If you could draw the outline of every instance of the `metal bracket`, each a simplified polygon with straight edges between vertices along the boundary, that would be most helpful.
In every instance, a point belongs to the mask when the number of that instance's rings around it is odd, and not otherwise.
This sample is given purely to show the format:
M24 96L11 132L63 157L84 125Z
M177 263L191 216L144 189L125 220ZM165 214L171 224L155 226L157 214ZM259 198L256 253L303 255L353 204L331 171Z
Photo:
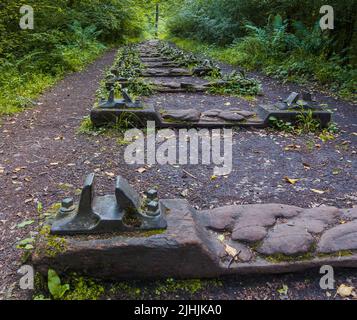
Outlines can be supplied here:
M129 95L126 89L122 89L122 93L123 99L115 99L115 90L113 86L110 90L108 99L107 101L103 100L99 103L99 108L108 109L124 109L137 108L141 108L142 106L141 102L139 101L134 101Z
M144 201L140 197L138 193L129 185L128 181L119 176L116 182L115 194L97 197L94 194L94 174L90 174L86 179L81 195L78 208L74 207L73 211L66 211L60 210L57 217L52 225L51 234L62 235L91 234L101 234L117 232L126 232L143 231L163 229L167 229L167 223L162 210L160 201L156 201L148 196L148 200ZM155 207L154 203L158 204Z

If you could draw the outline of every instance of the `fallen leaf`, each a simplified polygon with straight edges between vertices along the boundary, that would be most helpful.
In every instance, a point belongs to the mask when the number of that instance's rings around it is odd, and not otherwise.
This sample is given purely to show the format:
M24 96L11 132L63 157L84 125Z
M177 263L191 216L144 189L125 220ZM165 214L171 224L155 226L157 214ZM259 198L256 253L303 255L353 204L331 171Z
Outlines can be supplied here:
M281 289L277 290L278 293L285 296L289 293L288 292L289 289L287 285L283 285L283 287Z
M18 242L17 246L15 246L19 249L23 249L28 250L33 249L33 245L31 244L36 240L33 238L27 238L25 239L24 239Z
M224 242L225 238L225 236L221 234L221 236L220 234L217 238L220 242Z
M210 179L213 181L217 179L217 176L216 175L212 175Z
M140 174L145 172L146 170L146 168L142 168L144 167L137 169L137 172L140 173Z
M226 245L225 248L226 253L232 257L234 258L238 255L238 251L234 248L228 245Z
M113 177L116 175L114 173L110 172L105 172L105 174L109 177Z
M187 197L189 193L189 191L190 190L186 189L184 190L180 193L182 197Z
M354 287L344 285L343 283L338 289L337 292L338 296L339 295L343 298L349 297L352 296L354 288Z
M333 172L333 175L339 175L340 174L340 170L338 169L334 170L333 170L332 174Z
M284 176L285 181L290 184L294 185L301 180L299 179L293 179L286 176L285 178Z
M309 164L305 163L303 163L303 165L306 170L310 170L311 168L311 166Z
M325 193L326 192L321 190L315 189L309 189L313 192L318 194L322 194L321 195Z
M290 145L287 146L287 148L286 146L284 150L286 151L295 150L300 150L301 148L301 146L300 145L292 144Z
M25 250L30 250L34 249L34 246L32 244L28 244L23 247L21 248Z
M18 228L25 228L25 227L34 223L34 220L26 220L28 221L24 221L18 224L17 227Z
M43 207L42 203L39 201L38 200L37 207L37 211L38 213L42 213Z

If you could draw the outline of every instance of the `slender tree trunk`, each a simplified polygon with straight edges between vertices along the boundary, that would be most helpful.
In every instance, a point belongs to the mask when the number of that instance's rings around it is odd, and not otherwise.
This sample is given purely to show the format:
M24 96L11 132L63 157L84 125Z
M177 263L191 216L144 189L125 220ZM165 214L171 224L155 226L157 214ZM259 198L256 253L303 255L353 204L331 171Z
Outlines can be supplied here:
M156 13L155 28L155 36L158 37L159 21L159 4L156 4Z

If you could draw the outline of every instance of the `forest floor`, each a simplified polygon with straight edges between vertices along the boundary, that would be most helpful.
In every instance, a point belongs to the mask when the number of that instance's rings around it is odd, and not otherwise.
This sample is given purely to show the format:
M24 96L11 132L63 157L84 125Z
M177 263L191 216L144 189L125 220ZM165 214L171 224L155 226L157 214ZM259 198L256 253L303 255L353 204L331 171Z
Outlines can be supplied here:
M198 210L233 204L264 203L278 203L308 207L327 205L345 208L357 205L356 175L357 117L356 106L316 91L312 93L319 103L327 105L334 110L334 120L341 130L336 139L324 142L315 134L294 135L265 129L235 129L233 140L233 172L228 176L212 179L213 167L200 165L128 166L123 159L125 146L118 143L119 138L114 135L86 135L77 133L83 118L89 115L104 68L112 64L116 52L112 51L107 53L84 71L69 75L39 98L36 107L13 116L1 119L0 136L0 183L3 187L0 196L0 297L9 299L30 298L29 294L18 288L19 276L16 272L20 266L21 250L16 249L16 243L35 232L40 213L45 212L50 206L75 193L82 187L84 176L96 171L97 181L96 189L98 194L113 193L116 175L123 175L138 191L143 192L151 187L158 187L160 198L185 198ZM334 299L335 292L327 293L319 288L320 277L318 270L304 273L270 276L251 276L223 278L220 285L205 289L192 295L188 292L156 295L154 287L139 298L258 299ZM253 102L240 98L218 97L196 94L192 99L200 105L212 104L239 103L251 108L262 102L274 102L280 97L285 98L292 91L302 91L298 85L286 84L259 74L250 74L262 81L264 94ZM343 283L357 286L357 276L354 270L338 270L336 277L337 285ZM150 98L161 104L174 101L179 105L188 100L187 95L160 95ZM286 182L285 177L301 180L294 185ZM283 295L277 291L287 284L289 291ZM30 220L35 222L23 227L18 224ZM130 297L122 293L117 298L124 299ZM137 286L147 286L147 283L136 283ZM232 67L224 66L228 72Z

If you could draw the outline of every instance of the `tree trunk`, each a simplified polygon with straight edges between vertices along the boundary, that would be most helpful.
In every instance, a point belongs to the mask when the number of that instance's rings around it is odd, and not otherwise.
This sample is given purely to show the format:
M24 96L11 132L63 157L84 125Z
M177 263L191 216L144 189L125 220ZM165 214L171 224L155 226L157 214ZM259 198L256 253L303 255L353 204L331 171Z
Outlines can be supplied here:
M159 4L156 4L156 13L155 28L155 36L158 37L159 20Z

